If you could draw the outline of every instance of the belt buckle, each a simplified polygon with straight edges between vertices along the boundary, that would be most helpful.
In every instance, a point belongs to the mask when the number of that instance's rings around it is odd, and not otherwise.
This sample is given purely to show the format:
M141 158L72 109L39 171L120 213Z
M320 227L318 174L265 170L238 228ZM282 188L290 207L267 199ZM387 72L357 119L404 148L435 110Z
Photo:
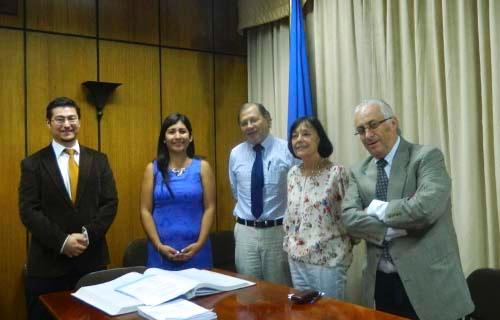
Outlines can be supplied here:
M269 220L264 220L264 226L267 227L268 227L268 224Z

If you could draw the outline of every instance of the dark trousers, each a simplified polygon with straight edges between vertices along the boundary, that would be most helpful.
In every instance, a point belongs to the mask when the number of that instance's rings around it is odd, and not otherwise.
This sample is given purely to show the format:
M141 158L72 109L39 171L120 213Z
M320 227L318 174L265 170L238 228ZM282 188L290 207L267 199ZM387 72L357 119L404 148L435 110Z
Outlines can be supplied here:
M61 291L74 290L76 283L84 274L75 274L73 275L67 275L62 277L52 278L43 278L27 276L25 285L26 303L28 318L28 320L50 320L54 319L39 300L39 296L47 293Z
M375 293L375 299L376 309L385 312L412 319L418 320L418 317L407 295L401 279L397 273L392 273L388 274L377 270L376 278Z

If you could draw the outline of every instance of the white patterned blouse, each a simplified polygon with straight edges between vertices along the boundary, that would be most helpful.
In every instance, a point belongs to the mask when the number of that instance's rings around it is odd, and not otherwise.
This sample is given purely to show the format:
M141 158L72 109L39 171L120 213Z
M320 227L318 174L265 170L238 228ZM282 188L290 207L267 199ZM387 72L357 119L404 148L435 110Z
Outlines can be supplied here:
M352 261L352 253L353 243L351 238L346 232L341 222L341 203L348 185L348 174L343 166L331 163L314 175L308 176L302 175L300 165L296 165L289 170L287 183L288 187L288 205L284 220L285 235L284 240L284 249L292 259L311 264L326 266L334 266L341 265L349 268Z

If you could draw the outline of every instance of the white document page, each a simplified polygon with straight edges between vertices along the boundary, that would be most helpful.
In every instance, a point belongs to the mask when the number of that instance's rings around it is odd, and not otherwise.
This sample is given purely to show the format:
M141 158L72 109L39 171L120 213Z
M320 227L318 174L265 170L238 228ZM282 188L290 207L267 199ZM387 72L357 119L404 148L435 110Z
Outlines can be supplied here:
M248 286L254 285L255 283L242 279L238 278L211 271L193 268L182 270L177 273L187 278L196 280L201 283L210 284L211 287L224 291Z
M139 307L139 315L146 317L149 319L160 320L169 320L174 319L178 320L185 319L207 320L216 319L217 315L213 312L196 304L184 299L177 299L157 306L143 306Z
M177 276L173 274L165 272L164 273L155 275L151 274L146 275L141 279L118 288L116 290L122 293L126 294L139 300L146 305L157 305L183 295L194 288L199 282L186 278Z
M135 311L137 306L142 304L140 301L130 296L125 295L115 291L116 288L141 278L144 276L139 273L133 272L124 275L114 280L104 283L90 286L82 287L74 293L72 295L81 300L105 312L110 315L114 315L131 312Z

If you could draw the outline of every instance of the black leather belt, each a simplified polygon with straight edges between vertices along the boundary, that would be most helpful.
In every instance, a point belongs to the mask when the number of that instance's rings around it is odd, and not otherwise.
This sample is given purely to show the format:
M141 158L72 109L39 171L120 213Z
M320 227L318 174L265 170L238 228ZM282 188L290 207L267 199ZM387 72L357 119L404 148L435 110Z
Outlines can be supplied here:
M237 223L244 225L253 227L258 228L264 228L278 226L283 224L283 218L282 218L275 220L264 220L260 221L254 220L248 220L237 217Z

